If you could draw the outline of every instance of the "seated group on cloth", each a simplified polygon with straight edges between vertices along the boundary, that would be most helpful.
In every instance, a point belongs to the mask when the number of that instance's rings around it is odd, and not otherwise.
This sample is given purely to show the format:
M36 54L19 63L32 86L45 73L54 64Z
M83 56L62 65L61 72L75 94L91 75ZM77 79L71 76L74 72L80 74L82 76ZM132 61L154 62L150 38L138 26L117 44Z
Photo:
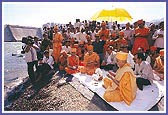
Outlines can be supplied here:
M123 31L117 30L120 32L114 33L113 29L110 36L110 30L106 28L106 23L103 21L98 32L94 35L95 39L93 40L87 31L85 32L78 32L78 34L72 33L76 35L77 44L74 36L70 38L65 39L59 31L58 25L54 27L54 32L52 41L48 40L45 33L41 48L43 52L44 57L40 62L41 67L36 71L43 72L43 66L51 69L58 70L63 76L67 82L71 81L74 74L79 72L83 74L93 75L98 67L102 69L109 72L106 78L103 78L103 87L106 89L103 97L106 101L110 102L114 102L123 101L127 104L130 105L132 101L136 98L136 92L138 87L141 91L145 86L153 84L153 80L164 80L164 47L157 47L152 45L148 45L147 37L149 34L149 30L144 25L144 21L140 19L137 23L139 27L136 28L134 34L128 35L129 31L132 33L132 30L129 28ZM163 40L164 35L158 36L157 32L155 37L156 41L159 39ZM163 25L161 25L162 32L164 30ZM50 49L54 50L53 51L50 56ZM130 37L135 39L133 44L133 39L129 39ZM113 71L114 73L110 72L109 70ZM47 64L50 66L46 67L46 65ZM132 53L131 50L131 46L132 48Z

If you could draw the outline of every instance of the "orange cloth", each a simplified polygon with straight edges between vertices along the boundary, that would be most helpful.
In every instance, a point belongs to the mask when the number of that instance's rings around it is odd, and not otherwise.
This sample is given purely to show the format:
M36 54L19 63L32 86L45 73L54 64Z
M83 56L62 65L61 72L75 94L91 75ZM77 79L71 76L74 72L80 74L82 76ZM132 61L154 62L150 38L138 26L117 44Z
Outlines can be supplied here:
M76 52L77 49L75 48L71 48L71 52Z
M57 32L54 36L53 41L53 56L55 60L55 61L57 64L60 56L60 54L62 47L62 42L63 38L61 33Z
M101 40L105 40L105 41L109 39L109 30L107 29L102 30L102 28L98 33L100 37Z
M159 54L160 52L160 56L164 56L164 50L162 50L164 49L160 50Z
M121 47L121 46L125 46L128 45L127 39L126 41L123 37L122 39L117 39L116 42L116 46L118 50L119 52Z
M87 50L93 50L93 46L92 45L88 45L87 48Z
M67 59L67 64L68 62L67 66L68 65L65 69L65 71L69 74L73 74L79 72L78 68L79 64L79 57L77 56L69 56ZM73 66L77 68L73 69L71 67L73 67ZM70 67L68 67L69 65Z
M120 31L119 34L119 35L124 37L124 32Z
M101 25L102 26L106 26L106 22L102 22Z
M156 59L154 67L154 69L158 72L162 74L164 73L164 64L162 62L160 58L160 57L159 55Z
M94 74L96 69L100 66L99 62L100 63L99 57L97 53L93 52L90 56L88 53L85 54L84 59L84 68L82 68L81 72L84 73L86 73L90 75Z
M106 101L111 102L118 102L123 101L128 105L130 105L135 98L136 96L137 87L136 83L136 79L134 75L134 73L130 66L128 65L130 64L125 64L123 67L118 69L116 73L115 79L119 82L119 86L116 85L111 79L107 78L103 79L104 83L104 86L107 88L103 96Z
M114 42L113 40L107 40L105 44L104 45L103 50L104 48L103 53L105 54L107 50L107 49L109 46L113 46Z
M157 49L157 47L155 46L151 46L150 49L152 51L156 51Z
M138 52L138 48L141 47L143 48L146 53L146 49L147 51L149 49L149 45L147 41L147 38L145 38L148 36L149 32L149 29L144 27L145 28L137 28L135 31L135 35L139 33L140 35L141 36L147 36L145 37L140 37L136 37L134 43L132 50L132 53L135 54Z
M85 46L83 47L78 47L77 50L77 55L79 56L79 60L82 61L84 60L84 55L86 51Z
M128 54L129 53L121 52L117 52L116 57L117 59L122 60L127 60Z
M59 64L60 62L59 67L60 70L65 70L65 68L67 65L67 59L68 55L66 54L64 54L60 56L59 59Z
M112 33L111 36L112 38L116 38L116 34L114 33Z

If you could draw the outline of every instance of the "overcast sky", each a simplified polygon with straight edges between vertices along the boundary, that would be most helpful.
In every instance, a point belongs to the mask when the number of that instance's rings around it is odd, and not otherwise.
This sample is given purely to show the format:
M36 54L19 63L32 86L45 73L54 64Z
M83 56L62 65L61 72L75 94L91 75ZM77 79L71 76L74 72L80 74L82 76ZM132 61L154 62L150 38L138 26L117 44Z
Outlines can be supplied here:
M2 6L3 24L19 25L24 26L31 26L40 27L44 24L48 22L61 23L67 23L71 21L73 24L75 21L75 19L80 18L78 19L85 20L90 20L91 17L98 11L104 9L111 9L117 7L126 9L132 17L133 18L132 22L133 22L139 19L143 19L146 21L150 21L154 19L166 18L166 2L44 2L36 3L32 2L26 3L27 2L19 3L17 2L13 3L7 2L3 2Z

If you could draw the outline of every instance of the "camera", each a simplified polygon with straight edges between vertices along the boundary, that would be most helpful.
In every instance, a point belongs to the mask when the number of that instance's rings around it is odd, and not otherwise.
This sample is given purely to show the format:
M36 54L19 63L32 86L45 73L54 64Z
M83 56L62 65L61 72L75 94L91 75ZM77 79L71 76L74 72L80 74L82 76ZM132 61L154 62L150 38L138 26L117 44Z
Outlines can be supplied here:
M22 39L22 43L25 43L27 45L33 45L34 43L33 37L31 36L26 36L28 37L23 37Z
M22 37L22 43L25 43L27 45L33 45L34 43L33 37L32 36L28 36L26 37ZM25 47L22 46L22 49L21 54L25 54L25 50L24 52Z

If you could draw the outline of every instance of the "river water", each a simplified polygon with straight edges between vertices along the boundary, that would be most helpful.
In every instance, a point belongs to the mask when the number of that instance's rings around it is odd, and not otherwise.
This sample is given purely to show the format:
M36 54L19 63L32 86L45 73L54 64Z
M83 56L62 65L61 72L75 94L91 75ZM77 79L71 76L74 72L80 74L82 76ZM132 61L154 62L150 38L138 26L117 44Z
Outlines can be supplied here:
M22 47L22 43L20 42L4 42L4 54L2 58L4 63L4 73L2 77L2 78L4 82L4 96L6 96L6 93L11 91L14 87L20 84L23 80L25 78L28 76L27 69L27 65L25 59L24 61L24 56L25 55L21 54Z

